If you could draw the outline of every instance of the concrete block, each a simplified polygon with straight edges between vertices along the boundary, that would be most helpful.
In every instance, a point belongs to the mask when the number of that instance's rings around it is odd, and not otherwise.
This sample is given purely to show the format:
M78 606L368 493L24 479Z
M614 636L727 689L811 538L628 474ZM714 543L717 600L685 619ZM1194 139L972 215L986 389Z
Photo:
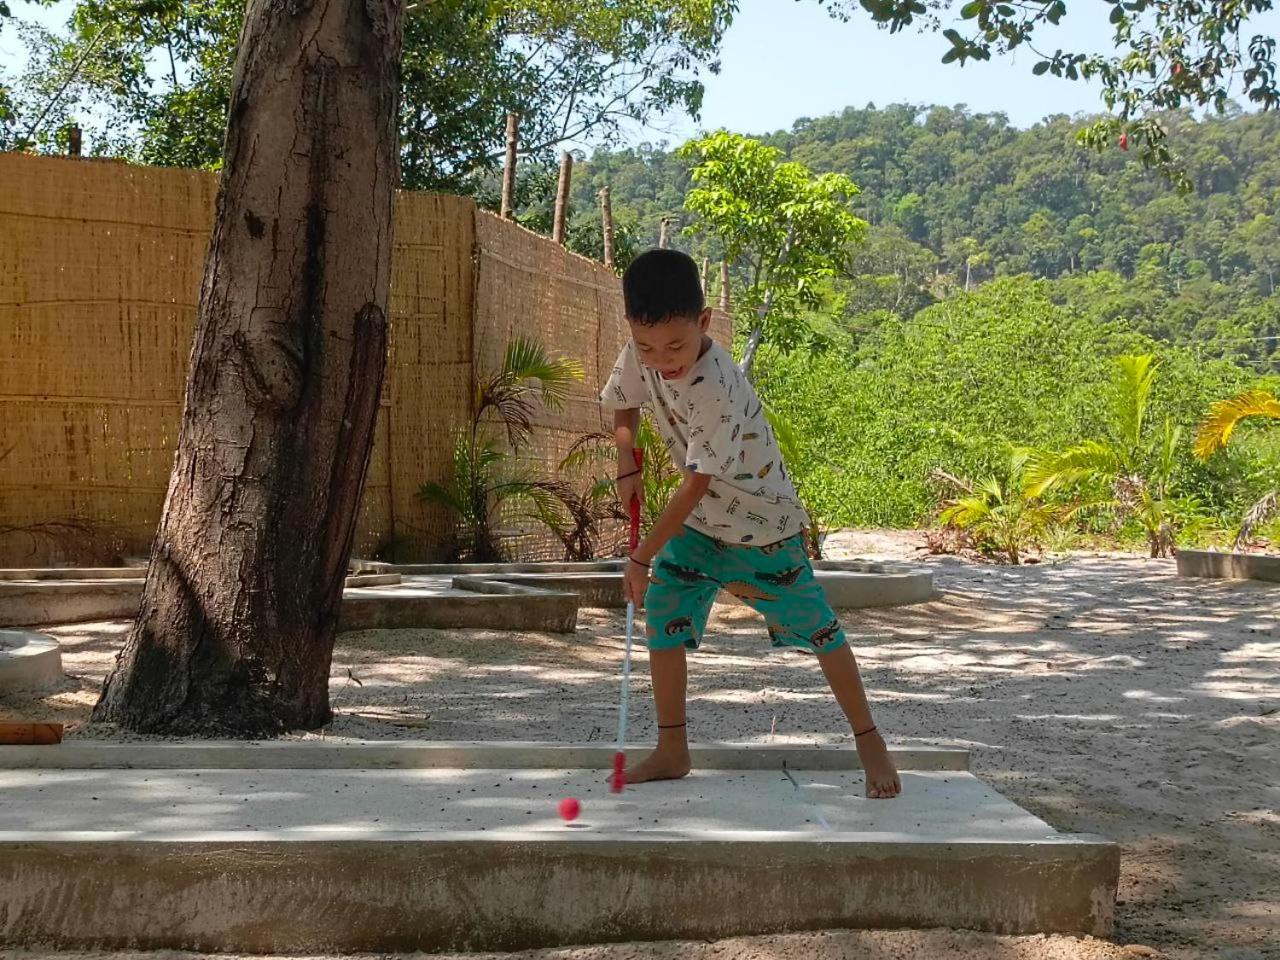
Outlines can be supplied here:
M509 767L381 769L0 769L0 948L40 945L61 949L165 949L257 953L317 953L520 949L607 941L711 938L837 927L961 927L1005 933L1066 932L1106 936L1111 929L1119 864L1118 848L1101 837L1060 833L964 771L903 769L904 795L894 801L866 801L857 770L808 771L790 767L796 787L780 771L739 765L732 769L699 768L689 779L609 793L605 769ZM568 795L582 800L582 817L567 825L557 814L558 799ZM549 763L556 747L540 745Z
M44 580L0 580L0 626L19 626L134 618L142 595L144 579L79 580L59 578Z
M1192 550L1179 550L1176 557L1177 571L1180 576L1227 579L1248 579L1273 582L1280 582L1280 556L1273 556L1227 552Z
M576 629L578 601L575 595L502 583L484 583L482 589L457 590L438 582L420 582L414 577L397 586L382 588L358 588L345 591L338 630L405 628L524 630L570 633Z
M0 694L19 692L38 692L58 687L64 678L59 645L51 638L40 634L0 629Z

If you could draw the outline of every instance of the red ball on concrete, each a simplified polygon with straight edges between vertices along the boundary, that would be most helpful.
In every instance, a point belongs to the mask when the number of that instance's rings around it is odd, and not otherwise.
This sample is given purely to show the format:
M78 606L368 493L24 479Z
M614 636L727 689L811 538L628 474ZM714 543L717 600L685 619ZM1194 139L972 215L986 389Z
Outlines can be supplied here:
M578 817L581 811L581 805L578 799L571 797L566 797L560 801L559 807L559 811L562 818L567 821L573 821Z

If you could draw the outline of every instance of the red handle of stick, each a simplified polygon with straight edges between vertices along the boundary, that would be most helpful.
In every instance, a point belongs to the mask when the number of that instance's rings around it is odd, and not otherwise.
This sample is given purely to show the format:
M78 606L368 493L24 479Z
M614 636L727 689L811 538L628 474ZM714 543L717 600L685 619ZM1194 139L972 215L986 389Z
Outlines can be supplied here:
M630 516L630 530L629 551L634 552L637 548L639 543L640 525L640 502L638 496L634 496L629 504ZM642 448L632 448L637 470L643 470L643 453Z

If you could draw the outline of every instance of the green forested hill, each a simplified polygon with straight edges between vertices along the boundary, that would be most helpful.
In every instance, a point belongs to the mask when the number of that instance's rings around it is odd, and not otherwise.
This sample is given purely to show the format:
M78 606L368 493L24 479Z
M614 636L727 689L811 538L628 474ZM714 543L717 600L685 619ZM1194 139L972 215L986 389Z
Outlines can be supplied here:
M845 320L852 331L866 329L878 309L909 318L919 309L996 278L1026 273L1053 281L1047 295L1109 318L1124 318L1137 330L1163 340L1198 343L1212 356L1236 357L1270 369L1280 343L1280 303L1275 291L1280 267L1280 116L1238 113L1200 122L1178 113L1164 116L1196 190L1183 197L1121 150L1103 156L1076 146L1073 132L1082 123L1060 115L1025 131L1012 128L1002 114L971 114L962 107L868 106L825 117L798 120L791 130L761 137L817 172L840 172L860 187L856 212L873 226L866 244L849 252L847 276L839 282ZM690 217L682 209L688 181L686 164L661 146L597 153L576 168L572 245L585 252L599 251L596 192L607 183L624 243L636 249L656 242L662 217L673 217L673 243L714 259L719 251L675 235ZM522 175L528 201L522 217L534 227L549 219L555 171L529 166Z

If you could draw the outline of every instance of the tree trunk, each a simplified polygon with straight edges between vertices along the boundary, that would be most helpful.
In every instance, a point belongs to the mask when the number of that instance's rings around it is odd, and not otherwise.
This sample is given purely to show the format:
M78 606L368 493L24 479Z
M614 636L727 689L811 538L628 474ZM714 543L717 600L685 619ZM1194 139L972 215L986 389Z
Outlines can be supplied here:
M565 150L562 154L554 213L553 228L553 239L557 244L565 245L567 234L566 224L569 206L573 164L573 155Z
M504 165L500 215L504 219L514 219L514 199L516 183L516 169L518 142L518 114L513 112L507 114L506 137L506 151Z
M371 449L385 363L393 192L397 177L396 123L401 0L250 0L238 51L215 221L205 269L178 448L137 619L93 714L137 731L259 736L290 728L317 728L329 720L328 682L336 621Z
M726 260L721 260L720 268L719 308L726 313L730 310L729 266Z

